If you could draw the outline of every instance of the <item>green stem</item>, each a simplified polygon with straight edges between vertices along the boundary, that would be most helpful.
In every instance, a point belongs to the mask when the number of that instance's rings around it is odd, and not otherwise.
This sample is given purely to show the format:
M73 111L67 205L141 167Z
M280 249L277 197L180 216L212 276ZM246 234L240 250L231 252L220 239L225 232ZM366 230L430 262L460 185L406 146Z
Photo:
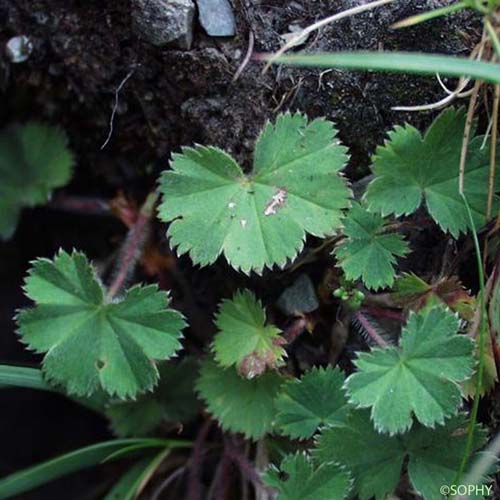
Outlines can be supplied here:
M472 5L475 9L484 14L488 14L489 12L488 6L484 5L484 0L471 0Z
M490 38L496 54L499 59L500 59L500 41L498 37L494 28L489 20L490 19L485 19L485 27L489 37Z
M467 439L464 454L455 478L452 484L459 484L471 455L473 446L476 422L478 413L481 389L483 380L485 344L487 323L487 318L485 288L485 282L481 251L474 221L471 210L466 197L464 193L461 193L472 230L472 234L475 250L480 287L480 314L479 339L479 365L478 369L475 395L472 409L467 434Z
M457 3L420 14L411 16L396 23L391 27L398 29L400 28L413 26L430 20L439 17L451 14L456 12L470 7L470 2L466 0Z

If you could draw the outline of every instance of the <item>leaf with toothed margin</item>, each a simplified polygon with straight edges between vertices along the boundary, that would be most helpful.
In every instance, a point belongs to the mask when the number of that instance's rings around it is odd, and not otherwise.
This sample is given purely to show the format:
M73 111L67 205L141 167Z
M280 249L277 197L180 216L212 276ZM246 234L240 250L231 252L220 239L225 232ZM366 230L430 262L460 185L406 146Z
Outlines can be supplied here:
M341 500L346 499L352 485L352 480L348 471L337 464L328 461L320 464L315 464L309 455L299 452L295 454L285 456L279 467L271 466L263 477L265 483L278 491L280 500Z
M139 393L152 389L158 381L158 372L155 361L171 358L180 348L181 331L185 325L182 314L168 308L168 295L154 286L134 286L119 300L107 301L103 288L85 255L74 251L71 255L61 250L53 260L41 258L34 261L25 283L25 294L36 303L34 308L22 310L18 315L17 320L22 341L35 351L46 354L43 361L43 371L49 380L63 386L69 394L89 395L101 389L120 398L133 397Z
M204 265L212 264L222 253L233 268L248 273L253 270L261 273L265 267L284 266L289 259L293 259L303 246L306 233L320 237L332 234L341 226L341 211L349 206L350 191L339 172L347 162L346 148L340 145L336 137L337 132L331 122L321 119L308 122L306 117L298 113L293 115L287 113L278 117L275 124L267 124L257 141L252 172L247 176L233 158L217 148L199 146L183 149L182 154L173 155L172 170L162 173L160 187L163 197L159 210L160 219L171 223L167 234L180 255L188 252L194 263Z
M443 423L445 418L456 413L462 400L462 391L458 383L467 380L472 374L475 362L473 355L474 344L469 337L457 334L459 324L457 316L441 307L416 313L412 313L402 334L399 348L391 347L383 349L377 348L368 353L361 353L355 362L358 371L348 378L345 385L351 403L360 408L371 407L371 415L377 430L391 434L402 433L411 428L413 422L412 415L423 425L429 427Z
M459 109L448 108L439 115L424 135L410 125L398 126L389 134L389 138L385 145L378 148L374 157L373 170L375 177L368 187L365 196L369 209L385 215L408 215L416 211L424 201L429 214L443 230L449 232L455 237L471 228L464 202L459 192L459 169L463 138L466 121L466 114L463 108ZM464 191L471 208L476 227L482 227L486 221L486 213L489 185L489 146L483 147L484 137L476 136L469 142L464 178ZM492 214L498 212L499 198L494 195ZM475 136L472 130L471 137Z
M404 240L402 235L391 233L384 233L384 218L378 214L369 212L359 204L355 203L348 212L344 222L344 234L347 238L336 248L334 253L338 260L338 264L344 272L347 279L353 281L361 278L365 286L375 290L392 285L394 281L396 257L403 257L409 252L408 245Z
M118 437L137 437L151 435L162 422L179 423L186 423L193 419L198 413L200 404L194 391L194 384L197 377L198 361L193 357L186 357L182 361L175 363L171 361L158 364L160 378L159 383L153 392L144 394L132 400L112 400L107 404L106 415L110 421L111 427Z
M234 432L243 433L247 438L258 439L271 430L276 413L274 401L284 380L276 373L270 372L250 380L240 377L233 367L225 369L218 366L211 360L207 358L202 364L199 377L196 385L196 389L200 397L205 401L207 409L219 423L222 429Z
M53 190L68 183L71 177L74 161L73 155L67 145L68 141L65 133L57 127L53 127L34 122L23 125L14 125L0 131L0 238L7 239L13 235L22 209L46 203L49 199Z
M261 304L250 291L246 290L236 293L232 300L223 300L216 318L216 324L219 330L214 339L212 346L215 360L220 366L225 367L236 365L241 374L249 378L260 375L268 368L275 368L283 363L283 359L286 353L282 345L285 341L280 335L280 330L272 325L266 325L266 317L264 309Z
M317 463L333 462L341 463L352 473L355 480L354 491L360 500L383 500L393 493L399 483L405 462L407 462L408 475L413 488L426 500L445 500L440 493L440 486L452 484L465 452L467 437L467 421L464 415L460 414L446 421L445 425L430 429L418 424L414 425L409 432L401 436L391 436L379 433L373 427L367 410L355 410L350 413L346 422L322 430L312 454ZM478 455L476 452L486 443L486 433L477 425L474 434L472 453L468 465L474 462ZM481 478L478 483L488 482L486 478Z
M292 380L285 383L276 401L277 414L276 425L283 433L294 439L303 439L310 438L316 431L320 425L331 425L345 420L348 410L346 399L343 389L345 378L342 372L337 368L328 367L326 368L314 368L307 372L299 379Z

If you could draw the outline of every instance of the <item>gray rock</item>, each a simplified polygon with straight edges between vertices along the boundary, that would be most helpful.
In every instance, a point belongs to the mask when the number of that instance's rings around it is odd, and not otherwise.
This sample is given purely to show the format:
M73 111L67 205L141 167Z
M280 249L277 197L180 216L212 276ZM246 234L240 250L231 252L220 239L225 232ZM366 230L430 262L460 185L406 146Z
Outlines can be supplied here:
M306 313L309 313L317 309L319 305L314 286L311 280L307 274L301 274L292 285L285 289L278 299L276 305L285 314L291 316L299 316Z
M208 35L218 37L234 36L236 31L236 26L234 14L231 6L228 0L197 0L200 23L207 33Z
M5 47L5 52L10 62L15 63L20 63L26 61L29 57L33 50L33 44L28 37L24 35L16 36L8 40Z
M162 46L166 44L172 43L183 49L190 49L193 37L193 23L195 10L195 6L192 0L132 0L133 11L132 15L134 32L140 37L152 44L158 46Z

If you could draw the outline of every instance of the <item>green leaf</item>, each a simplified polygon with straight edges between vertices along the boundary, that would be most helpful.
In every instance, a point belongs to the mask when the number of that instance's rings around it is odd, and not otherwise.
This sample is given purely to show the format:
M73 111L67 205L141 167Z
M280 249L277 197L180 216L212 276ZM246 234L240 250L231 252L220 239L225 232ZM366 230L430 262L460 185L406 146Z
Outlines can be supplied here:
M462 415L455 417L448 421L445 426L439 426L434 429L429 429L417 424L404 436L391 436L374 431L368 411L352 411L346 423L323 429L317 441L314 457L318 463L335 461L343 464L351 471L355 479L355 489L359 495L360 500L368 500L374 497L378 500L384 499L394 491L399 482L404 462L408 459L408 471L413 488L422 494L425 500L443 500L440 490L441 485L451 485L465 450L466 438L466 422ZM485 442L485 435L477 428L473 450L478 450Z
M443 76L469 76L473 78L492 83L500 83L500 64L492 63L445 55L410 52L368 51L353 52L322 53L312 54L302 54L281 56L273 61L275 63L306 67L333 68L340 68L364 70L369 70L426 75L434 77L438 73Z
M152 457L148 457L140 461L130 468L120 479L106 496L104 500L135 500L152 475L161 464L170 452L169 447Z
M215 337L212 348L216 362L223 367L237 366L239 372L249 379L262 374L267 367L274 368L282 364L286 353L282 346L284 340L280 335L280 330L272 325L266 325L266 315L261 303L257 300L252 292L246 290L237 292L231 300L223 300L216 318L216 324L219 330Z
M419 277L413 274L405 274L396 280L392 296L395 302L399 305L408 307L415 311L418 311L424 308L431 308L441 305L445 305L468 321L472 321L477 307L475 299L463 287L457 277L443 277L431 284L429 284Z
M331 461L341 463L351 471L355 480L355 487L361 500L368 500L374 496L378 499L383 499L394 490L399 481L405 452L401 446L400 439L377 433L373 428L368 412L364 411L353 411L344 425L337 425L322 430L317 442L314 456L317 462L322 463Z
M459 193L459 168L463 133L466 121L465 110L449 108L442 112L430 127L424 136L410 125L399 126L389 133L389 139L384 146L377 147L373 168L375 177L368 187L365 196L369 209L383 214L408 215L416 211L424 200L429 213L444 231L448 231L455 237L471 228L464 202ZM469 144L464 180L464 190L472 210L475 224L480 227L485 224L488 192L489 164L489 147L481 148L483 137L475 137ZM499 197L495 197L493 213L497 210Z
M279 492L278 500L342 500L347 497L351 486L351 479L348 473L335 463L325 462L318 466L314 465L310 457L304 453L297 453L293 455L287 455L283 460L279 469L271 467L264 477L264 481Z
M344 222L344 234L347 238L336 249L334 253L338 260L338 264L343 270L347 279L353 281L361 278L366 287L376 290L388 286L392 286L394 281L396 257L403 257L409 252L408 245L400 234L383 234L384 220L379 214L371 213L358 204L354 204L348 213Z
M298 113L293 115L287 113L278 117L276 123L267 125L258 139L255 149L253 171L247 176L231 157L217 148L200 146L182 149L184 153L173 155L172 170L163 173L160 188L164 200L159 209L159 217L170 224L168 236L180 255L188 252L194 262L203 265L211 264L223 253L231 266L246 273L254 270L261 273L264 267L284 266L288 259L293 259L303 245L306 233L321 237L332 234L340 227L341 211L349 206L350 191L339 172L346 165L346 150L336 139L337 132L332 123L319 118L309 123L306 117Z
M134 445L141 445L141 449L159 448L185 446L182 442L152 439L124 439L104 442L79 449L34 466L0 479L0 499L6 499L25 492L70 473L96 465L107 459L110 455Z
M106 415L110 419L113 430L119 437L132 436L138 437L151 434L163 421L170 422L187 422L196 416L199 408L199 403L194 392L194 386L197 375L198 364L194 358L186 358L177 365L171 362L159 364L160 382L153 392L140 396L137 400L125 401L112 401L106 411Z
M345 397L342 387L344 383L344 376L338 368L326 367L328 368L314 368L308 372L299 380L293 380L285 383L276 401L276 407L278 412L276 420L276 427L280 428L284 433L294 439L303 439L311 437L320 425L329 425L344 421L348 412Z
M456 413L462 399L462 391L458 383L465 380L471 376L475 362L473 356L473 343L469 337L457 334L458 326L458 318L450 312L440 308L433 309L416 314L412 313L402 334L399 347L377 348L368 353L361 353L355 362L358 372L350 376L345 383L350 402L359 407L371 407L371 416L377 429L392 434L406 432L413 424L412 414L425 426L432 427L436 424L443 424L445 418Z
M439 486L452 484L465 451L466 437L466 420L463 414L451 419L445 427L439 426L432 430L418 426L404 438L404 443L410 459L408 466L408 472L411 482L416 490L427 500L442 500L443 496L439 493ZM477 427L474 436L473 451L476 451L486 443L486 433Z
M69 254L61 250L53 261L46 259L36 259L25 283L25 290L28 297L35 301L36 307L21 311L17 319L22 340L32 349L46 354L43 361L43 369L48 381L64 386L68 394L89 395L101 389L112 395L124 398L152 389L158 380L158 372L154 360L163 360L173 356L180 347L181 330L185 323L179 312L168 309L168 297L155 286L133 286L121 300L108 301L94 271L83 254L76 252Z
M73 156L67 145L67 138L64 132L58 128L35 123L29 123L23 126L11 126L0 132L0 238L6 239L11 237L15 230L22 208L43 204L49 200L52 190L68 183L71 177L74 161Z
M196 388L200 396L205 402L208 410L218 421L223 430L243 433L247 438L258 439L271 430L276 412L274 402L282 384L282 379L278 374L270 372L251 380L245 379L239 376L234 368L223 369L219 367L211 360L206 360L202 364Z

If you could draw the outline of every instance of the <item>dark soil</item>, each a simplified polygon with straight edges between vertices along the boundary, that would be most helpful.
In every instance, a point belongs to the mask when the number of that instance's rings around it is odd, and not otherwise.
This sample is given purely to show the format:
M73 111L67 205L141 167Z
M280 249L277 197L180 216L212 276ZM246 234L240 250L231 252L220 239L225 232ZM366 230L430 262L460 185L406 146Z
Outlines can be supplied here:
M131 29L129 1L65 0L0 0L0 48L14 35L25 34L33 41L34 51L27 62L12 66L0 51L0 126L29 119L43 120L65 127L78 161L75 177L65 193L110 198L122 191L138 203L155 184L158 172L167 167L170 153L194 142L218 145L249 167L254 141L264 122L286 110L300 110L312 117L325 116L337 123L342 141L351 148L350 177L354 180L368 173L369 157L393 124L408 121L423 129L433 117L427 113L411 114L391 111L391 106L429 103L444 97L436 79L338 71L293 70L275 67L262 76L262 65L251 61L236 82L232 80L247 51L251 32L255 39L255 52L269 52L281 47L281 35L289 32L289 25L305 26L332 13L360 3L353 0L234 0L238 34L232 39L209 39L197 25L193 49L186 51L154 47L136 37ZM0 361L32 363L39 361L17 342L12 318L17 308L27 305L20 288L30 260L38 256L51 256L60 247L81 249L98 262L108 262L124 237L125 227L115 218L62 213L49 207L26 211L14 239L0 246ZM65 451L111 437L103 419L55 395L20 390L0 392L0 476ZM390 24L416 11L450 2L434 0L411 0L337 23L310 37L305 48L316 51L363 49L411 50L467 55L480 36L480 25L472 15L460 15L403 31L391 31ZM173 288L175 305L189 315L192 326L187 336L188 348L201 352L211 332L206 329L218 300L246 278L237 275L221 263L209 270L192 270L186 259L179 260L180 274L165 277L165 286ZM99 498L103 493L94 490L115 475L114 469L103 469L60 481L21 498L26 499L58 499ZM107 136L116 88L130 75L121 92L113 134L107 148L100 149ZM254 280L253 286L261 294L275 294L277 286L270 280ZM159 242L163 245L163 228L157 228ZM193 298L186 295L186 287L195 291Z

